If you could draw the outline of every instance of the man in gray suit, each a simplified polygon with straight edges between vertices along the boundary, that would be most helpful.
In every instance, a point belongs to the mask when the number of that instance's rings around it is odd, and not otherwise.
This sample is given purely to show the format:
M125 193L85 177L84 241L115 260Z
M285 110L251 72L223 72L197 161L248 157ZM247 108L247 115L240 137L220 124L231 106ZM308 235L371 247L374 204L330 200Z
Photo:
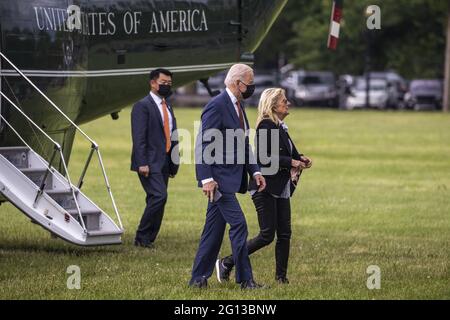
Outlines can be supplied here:
M178 140L176 136L176 120L172 109L165 99L171 95L172 73L164 69L156 69L150 73L150 84L151 90L149 94L134 105L131 115L132 138L133 142L131 161L131 170L137 172L141 183L146 193L146 207L137 230L134 245L151 248L160 229L164 213L164 209L167 199L168 178L175 176L178 170Z

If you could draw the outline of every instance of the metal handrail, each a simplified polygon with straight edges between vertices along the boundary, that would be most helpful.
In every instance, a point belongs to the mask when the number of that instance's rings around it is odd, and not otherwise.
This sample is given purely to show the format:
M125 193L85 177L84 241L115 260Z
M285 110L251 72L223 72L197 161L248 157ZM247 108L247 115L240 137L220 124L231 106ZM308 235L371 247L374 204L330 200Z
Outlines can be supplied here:
M23 78L43 97L63 116L66 120L92 144L98 147L98 146L94 140L93 140L66 115L58 106L39 89L25 74L23 74L21 70L16 66L0 51L0 56L8 62L22 78Z
M47 134L30 118L15 104L1 91L0 92L1 96L3 97L16 109L34 126L45 136L54 144L55 148L59 152L67 177L67 181L69 188L72 193L74 200L78 213L81 225L86 234L87 230L84 221L82 218L81 210L73 187L67 167L66 162L62 150L61 146L55 141ZM0 116L3 120L25 144L32 150L33 150L25 141L23 138L7 120L1 115ZM37 202L42 194L42 191L39 187L33 206L36 206Z
M37 204L43 193L45 189L46 183L47 178L49 173L52 172L52 165L58 151L59 150L55 147L50 160L48 163L47 168L43 177L42 180L39 190L35 198L33 206L35 209L37 206Z
M0 57L4 59L12 66L19 75L23 78L43 97L65 118L68 122L90 142L91 146L91 152L89 156L84 169L80 177L78 186L79 185L81 189L83 182L83 180L92 157L94 150L97 155L99 163L105 182L107 191L111 201L114 210L119 223L120 228L123 230L123 225L121 219L111 188L104 165L102 157L100 152L99 145L93 140L78 126L49 98L15 65L0 51ZM69 181L70 181L68 169L63 156L62 157L63 165ZM38 127L40 131L44 133L48 137L49 137L45 132L30 119L33 124ZM4 96L12 103L9 98L7 98L2 92L2 96ZM23 111L16 107L16 109ZM62 156L62 150L61 153ZM78 203L77 206L78 209Z
M17 135L24 145L34 152L40 162L45 166L47 166L48 162L32 148L26 143L26 142L8 121L0 114L1 119L3 119L8 126L9 127L13 130L13 132ZM62 183L64 183L67 181L60 179L60 178L57 174L56 177L55 175L56 179ZM58 143L56 142L55 142L56 144ZM55 149L57 149L56 146Z

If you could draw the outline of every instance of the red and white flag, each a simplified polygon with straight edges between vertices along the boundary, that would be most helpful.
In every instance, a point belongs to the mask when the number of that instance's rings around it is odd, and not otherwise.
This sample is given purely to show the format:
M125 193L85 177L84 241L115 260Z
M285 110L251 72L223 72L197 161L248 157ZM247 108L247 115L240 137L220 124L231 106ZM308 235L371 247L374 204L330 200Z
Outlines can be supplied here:
M330 28L328 40L328 48L332 50L336 50L338 43L339 36L340 30L340 25L341 19L343 15L343 0L333 0L333 6L331 16Z

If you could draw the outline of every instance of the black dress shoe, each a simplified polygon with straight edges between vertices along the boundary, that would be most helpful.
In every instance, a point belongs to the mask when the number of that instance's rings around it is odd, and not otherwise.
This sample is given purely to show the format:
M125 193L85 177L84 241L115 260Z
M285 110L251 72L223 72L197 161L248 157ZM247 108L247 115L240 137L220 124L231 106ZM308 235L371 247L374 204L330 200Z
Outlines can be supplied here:
M135 240L134 245L138 247L150 248L154 248L154 244L151 242L144 242L139 240Z
M219 282L220 283L224 282L228 282L230 277L230 274L232 270L232 268L229 268L224 265L224 259L217 259L215 267L216 268L216 272L217 278Z
M256 289L263 289L268 288L264 285L262 285L257 283L252 279L250 280L241 282L241 289L251 289L249 290Z
M205 289L208 287L207 281L208 280L204 278L200 280L198 280L190 281L189 286L190 287L192 288Z
M289 280L285 277L279 277L276 279L277 283L282 284L289 284Z

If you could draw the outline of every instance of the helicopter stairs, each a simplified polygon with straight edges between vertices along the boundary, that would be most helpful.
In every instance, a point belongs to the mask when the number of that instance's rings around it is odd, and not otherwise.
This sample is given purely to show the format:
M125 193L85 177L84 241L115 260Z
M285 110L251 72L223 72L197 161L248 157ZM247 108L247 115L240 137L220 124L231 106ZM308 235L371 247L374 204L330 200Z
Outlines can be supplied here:
M69 185L69 181L53 167L49 167L47 162L32 150L27 147L0 147L0 193L33 221L57 236L69 242L82 246L116 244L120 244L123 230L117 226L113 220L76 187L72 184Z
M0 89L0 102L7 102L12 107L10 111L15 111L23 116L31 126L53 145L53 152L50 157L45 158L37 153L27 142L20 133L0 111L0 118L1 124L8 127L11 133L15 134L23 144L19 146L0 146L0 203L8 201L30 218L32 222L37 224L48 230L53 235L76 245L87 246L121 244L124 231L122 222L111 189L98 144L94 141L48 97L16 66L0 51L0 72L1 62L5 61L35 90L90 144L90 152L80 177L76 185L72 183L62 147L46 132L38 125L14 102ZM115 212L118 224L81 191L86 173L95 154L97 156L107 192ZM54 168L53 164L56 160L59 155L61 171L64 175Z

